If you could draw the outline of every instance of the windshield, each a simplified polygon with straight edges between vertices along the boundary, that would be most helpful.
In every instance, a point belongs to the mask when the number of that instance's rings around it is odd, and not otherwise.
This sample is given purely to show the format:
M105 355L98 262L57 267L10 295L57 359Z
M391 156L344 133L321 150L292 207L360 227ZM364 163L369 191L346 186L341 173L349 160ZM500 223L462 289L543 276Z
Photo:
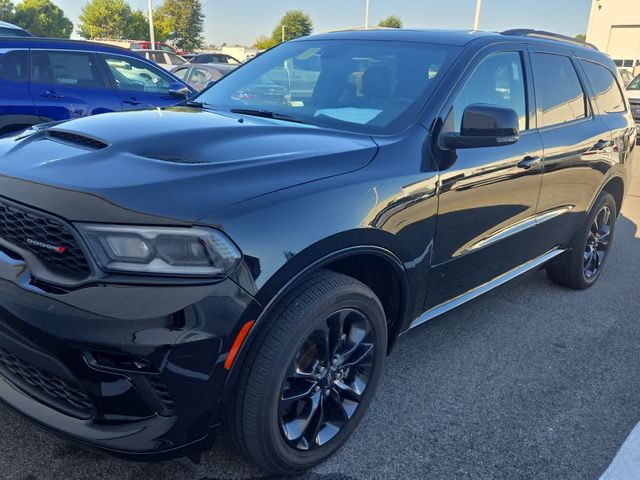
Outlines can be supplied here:
M638 75L628 84L627 89L630 90L640 90L640 75Z
M300 121L326 127L375 134L388 134L405 128L413 121L458 51L456 47L419 43L380 41L309 40L286 43L261 55L224 78L194 99L215 109L272 112L281 117L294 117Z

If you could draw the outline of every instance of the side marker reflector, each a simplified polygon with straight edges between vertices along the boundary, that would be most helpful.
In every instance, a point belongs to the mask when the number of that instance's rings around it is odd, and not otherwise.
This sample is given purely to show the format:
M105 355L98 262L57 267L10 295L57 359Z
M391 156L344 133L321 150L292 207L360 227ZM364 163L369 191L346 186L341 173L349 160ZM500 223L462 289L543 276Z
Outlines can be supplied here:
M226 370L229 370L232 366L237 354L250 330L256 321L251 320L244 324L233 343L225 361L224 366Z

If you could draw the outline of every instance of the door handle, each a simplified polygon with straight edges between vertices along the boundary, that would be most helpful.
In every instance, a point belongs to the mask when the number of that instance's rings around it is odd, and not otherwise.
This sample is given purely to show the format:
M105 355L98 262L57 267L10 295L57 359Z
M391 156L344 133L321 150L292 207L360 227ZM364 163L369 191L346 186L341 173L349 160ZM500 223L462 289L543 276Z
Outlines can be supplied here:
M133 97L123 100L123 104L124 103L132 105L139 105L143 103L144 102L140 101Z
M52 90L48 90L41 94L41 97L48 98L53 98L60 99L64 98L64 95L61 95L56 92L57 91Z
M611 146L612 142L607 140L599 140L593 147L592 149L596 151L601 151L605 149L610 146Z
M517 167L526 170L528 170L541 164L542 162L542 157L536 156L527 156L522 159L522 161L517 164Z

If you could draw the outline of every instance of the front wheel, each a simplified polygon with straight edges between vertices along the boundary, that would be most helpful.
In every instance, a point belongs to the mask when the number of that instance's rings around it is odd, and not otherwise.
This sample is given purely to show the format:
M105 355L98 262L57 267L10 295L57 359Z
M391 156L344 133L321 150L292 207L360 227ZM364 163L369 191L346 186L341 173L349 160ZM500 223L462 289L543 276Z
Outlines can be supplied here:
M387 333L384 310L374 293L365 285L350 277L332 272L323 272L311 277L287 295L263 326L251 346L243 365L235 397L232 402L229 429L242 449L263 470L279 475L293 474L310 468L326 459L347 441L364 414L375 393L386 355Z
M602 192L596 201L585 222L574 238L568 251L558 257L548 264L546 268L549 277L557 283L577 289L585 289L594 284L599 277L607 261L615 230L617 212L615 200L609 192Z

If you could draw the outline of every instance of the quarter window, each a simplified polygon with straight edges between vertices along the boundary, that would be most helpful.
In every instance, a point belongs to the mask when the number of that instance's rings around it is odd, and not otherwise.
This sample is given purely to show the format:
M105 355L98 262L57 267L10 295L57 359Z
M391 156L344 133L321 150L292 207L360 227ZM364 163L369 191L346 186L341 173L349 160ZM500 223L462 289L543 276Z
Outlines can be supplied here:
M26 82L29 78L28 69L28 55L26 50L20 51L11 51L0 56L0 79L5 80Z
M519 119L519 126L520 130L528 129L527 120L527 114L526 93L521 54L517 52L500 52L489 55L475 68L453 105L455 131L459 132L461 128L462 116L466 107L473 104L487 104L510 108L516 111Z
M595 99L598 106L603 112L608 113L624 112L626 109L622 93L618 84L612 72L603 66L589 61L581 61L582 64L595 92Z
M585 118L587 117L587 105L586 96L582 87L576 71L570 58L562 55L539 53L533 53L532 58L533 72L536 90L538 125L542 127L561 124Z

